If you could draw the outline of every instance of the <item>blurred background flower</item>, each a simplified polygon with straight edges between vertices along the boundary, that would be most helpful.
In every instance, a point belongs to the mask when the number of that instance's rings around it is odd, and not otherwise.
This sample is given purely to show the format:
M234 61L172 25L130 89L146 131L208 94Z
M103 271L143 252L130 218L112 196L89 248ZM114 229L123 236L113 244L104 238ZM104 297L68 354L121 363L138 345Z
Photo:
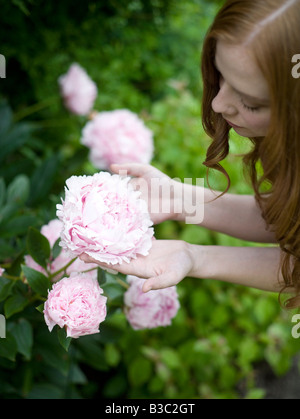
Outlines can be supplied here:
M130 285L129 289L125 292L124 297L125 310L126 316L130 324L135 330L144 329L150 329L162 326L166 326L170 325L172 320L176 315L180 306L176 289L176 287L171 287L164 289L150 291L143 294L142 287L145 280L144 279L132 276L127 276L127 281Z
M136 114L126 109L122 109L104 112L100 112L94 116L92 120L88 122L82 130L81 143L90 149L89 157L95 168L109 170L111 164L116 163L138 162L139 163L150 163L152 159L154 150L153 137L153 133Z
M73 113L79 115L87 115L92 110L98 91L96 84L90 78L85 70L78 64L74 62L70 67L67 73L59 77L58 81L60 88L61 94L65 105L68 110Z

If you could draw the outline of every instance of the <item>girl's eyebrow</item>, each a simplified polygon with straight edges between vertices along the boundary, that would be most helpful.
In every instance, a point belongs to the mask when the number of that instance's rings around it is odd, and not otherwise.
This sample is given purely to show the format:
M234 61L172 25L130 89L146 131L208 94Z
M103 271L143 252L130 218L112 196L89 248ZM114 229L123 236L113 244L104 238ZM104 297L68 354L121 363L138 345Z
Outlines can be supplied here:
M244 93L239 91L236 89L232 87L233 90L238 94L244 98L250 101L256 102L262 105L269 105L270 103L271 102L267 99L258 98ZM218 67L216 61L216 57L214 60L214 65L217 71L221 74L222 74Z

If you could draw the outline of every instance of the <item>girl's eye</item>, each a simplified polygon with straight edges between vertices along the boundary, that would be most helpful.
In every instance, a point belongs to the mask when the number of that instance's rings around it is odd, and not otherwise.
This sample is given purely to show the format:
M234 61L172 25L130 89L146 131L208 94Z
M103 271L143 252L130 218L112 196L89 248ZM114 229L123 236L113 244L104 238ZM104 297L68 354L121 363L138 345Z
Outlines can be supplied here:
M254 112L259 110L259 107L253 107L247 106L241 99L241 102L244 108L248 110L249 111Z

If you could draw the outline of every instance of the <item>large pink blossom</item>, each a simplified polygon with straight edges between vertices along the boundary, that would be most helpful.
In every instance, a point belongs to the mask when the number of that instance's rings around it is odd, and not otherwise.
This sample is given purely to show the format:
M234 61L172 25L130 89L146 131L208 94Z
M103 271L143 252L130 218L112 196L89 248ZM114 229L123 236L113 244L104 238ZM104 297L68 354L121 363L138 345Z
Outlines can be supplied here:
M112 163L124 163L129 162L150 163L153 155L153 133L136 114L126 109L116 110L98 113L92 120L87 123L82 132L81 142L90 149L90 159L95 168L108 170Z
M56 241L60 238L60 234L63 227L63 222L57 219L52 219L49 223L41 227L41 232L48 240L52 249ZM97 276L96 268L99 266L95 264L86 264L78 258L66 269L66 273L62 272L55 276L54 280L58 280L65 274L69 275L73 272L83 272L94 268L94 270L91 270L88 274L92 276ZM70 262L72 258L66 250L62 249L57 257L49 261L47 268L49 273L53 274L58 271L65 266ZM36 263L30 255L25 255L25 264L30 267L46 275L45 269Z
M44 318L50 332L56 324L61 328L65 327L68 337L77 338L81 336L99 333L99 324L104 321L106 317L106 297L102 295L103 291L99 285L97 279L84 274L73 274L69 277L65 277L53 285L52 290L48 293L48 297L44 307Z
M85 253L98 261L112 264L128 262L139 254L146 256L152 245L153 230L146 202L140 198L140 192L134 190L129 182L130 178L111 174L107 172L101 172L91 176L73 176L66 181L65 197L61 204L57 205L57 216L63 223L63 228L61 234L61 246L75 256Z
M128 276L127 281L131 285L124 295L125 313L129 323L135 330L148 328L147 329L155 328L161 326L167 326L171 324L171 321L176 315L180 306L177 292L175 286L163 289L156 290L152 290L146 293L142 292L142 287L145 280L134 276Z
M61 94L65 105L68 110L73 113L79 115L87 115L92 109L98 92L96 84L92 81L84 69L78 64L74 63L70 67L67 73L59 77L58 81L60 88Z

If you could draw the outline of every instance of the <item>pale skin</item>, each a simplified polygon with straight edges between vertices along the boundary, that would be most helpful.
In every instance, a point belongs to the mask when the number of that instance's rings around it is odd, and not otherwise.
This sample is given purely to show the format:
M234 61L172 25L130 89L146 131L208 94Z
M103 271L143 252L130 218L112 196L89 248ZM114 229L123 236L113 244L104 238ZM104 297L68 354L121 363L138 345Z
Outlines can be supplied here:
M280 251L273 234L267 228L254 197L249 195L237 195L228 193L217 199L216 193L204 187L204 218L200 225L211 230L217 231L243 240L261 243L271 243L275 246L261 247L234 247L193 245L180 240L154 240L148 256L139 256L128 263L113 266L99 263L103 268L112 268L124 274L146 278L143 288L144 293L154 289L166 288L177 284L186 277L203 278L228 282L268 291L279 292L283 286L282 277L278 275L280 263ZM218 41L215 59L216 67L220 73L220 89L212 104L213 110L222 115L239 135L246 137L257 137L266 135L270 120L270 107L267 83L251 56L251 50L242 45L234 46ZM114 173L124 172L131 176L133 185L141 190L143 196L151 210L150 200L170 199L156 196L138 187L146 181L149 186L152 178L158 178L170 184L174 192L170 198L172 202L169 208L175 208L176 199L182 199L181 187L185 188L185 200L188 194L193 194L198 186L192 186L175 181L150 165L130 164L111 166ZM187 214L171 212L167 214L160 213L150 214L153 223L157 224L169 219L184 221ZM96 261L84 254L80 258L89 263Z

